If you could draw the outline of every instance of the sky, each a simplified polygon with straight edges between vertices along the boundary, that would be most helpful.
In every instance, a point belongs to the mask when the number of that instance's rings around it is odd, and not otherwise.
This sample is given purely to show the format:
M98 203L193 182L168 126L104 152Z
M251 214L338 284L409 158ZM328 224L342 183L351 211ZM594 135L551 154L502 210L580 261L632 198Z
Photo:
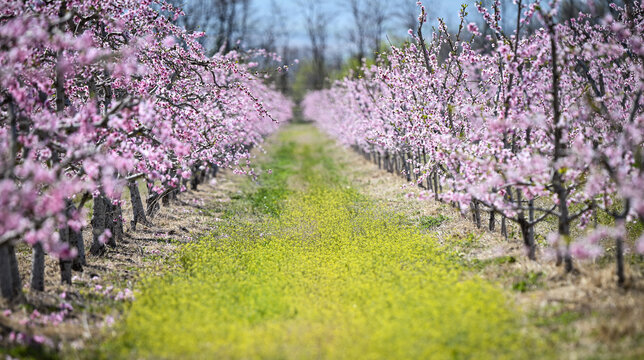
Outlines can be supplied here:
M331 21L329 27L329 38L328 43L330 52L342 55L351 50L346 35L346 29L352 25L352 19L346 8L347 0L273 0L281 9L288 23L284 24L289 34L289 43L293 46L307 47L309 41L306 32L301 2L315 2L315 6L319 6L322 10L331 14ZM433 21L437 16L445 19L450 27L458 21L458 12L462 3L468 3L469 19L478 20L479 16L473 5L474 0L432 0L423 2L429 12L429 19ZM392 16L387 25L387 35L394 38L406 37L408 28L402 21ZM272 12L271 0L254 0L252 5L258 20L261 22L263 18L271 16ZM392 6L393 11L398 11L407 5L408 9L413 9L417 0L387 0ZM415 9L415 15L420 11Z

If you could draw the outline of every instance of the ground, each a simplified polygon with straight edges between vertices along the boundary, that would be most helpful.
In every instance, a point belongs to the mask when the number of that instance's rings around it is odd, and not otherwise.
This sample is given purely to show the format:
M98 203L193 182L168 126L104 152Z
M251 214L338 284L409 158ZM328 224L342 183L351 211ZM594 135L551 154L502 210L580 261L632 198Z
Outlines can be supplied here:
M54 261L49 262L46 294L27 294L28 304L14 309L9 316L0 315L2 325L25 333L42 334L59 346L59 351L34 353L32 347L13 353L84 358L213 358L491 358L634 359L644 357L644 284L641 259L631 258L627 289L616 287L611 265L603 263L577 263L579 274L566 275L542 254L536 263L525 258L518 240L479 229L449 205L429 200L417 201L418 191L402 179L382 171L356 153L338 146L310 125L288 125L266 143L267 154L257 153L261 176L256 181L226 173L198 190L181 194L179 202L161 210L152 227L128 232L126 240L104 257L88 259L91 266L75 278L72 288L57 287ZM23 324L35 307L43 314L68 302L74 309L65 311L64 327L42 325L41 317ZM27 277L29 249L20 250L22 276Z

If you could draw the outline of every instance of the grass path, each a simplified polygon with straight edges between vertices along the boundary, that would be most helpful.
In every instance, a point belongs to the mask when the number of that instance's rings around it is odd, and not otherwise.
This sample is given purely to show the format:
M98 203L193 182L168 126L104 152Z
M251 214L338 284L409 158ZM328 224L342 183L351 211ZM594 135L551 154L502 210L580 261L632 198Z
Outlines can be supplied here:
M161 277L151 277L143 281L135 301L117 329L120 334L102 348L106 357L135 358L241 358L306 359L310 358L385 359L427 358L436 359L504 359L536 358L545 355L543 345L524 324L523 316L500 288L469 274L462 263L433 237L407 221L404 216L374 205L373 201L353 188L345 176L349 170L334 155L341 151L309 125L291 125L270 141L260 166L274 173L260 176L259 185L248 182L244 191L229 206L226 218L215 226L211 235L196 243L185 245L173 261L173 270Z

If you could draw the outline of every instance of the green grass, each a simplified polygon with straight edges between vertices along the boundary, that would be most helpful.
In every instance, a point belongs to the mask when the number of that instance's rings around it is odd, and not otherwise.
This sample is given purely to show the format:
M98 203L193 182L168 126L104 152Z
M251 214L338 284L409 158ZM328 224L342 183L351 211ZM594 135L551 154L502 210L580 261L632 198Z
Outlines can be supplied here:
M540 272L527 272L527 273L520 275L518 279L513 283L512 289L519 292L525 292L539 288L543 285L543 279L544 273Z
M547 356L542 342L529 334L522 312L513 306L509 297L500 288L477 277L467 276L455 256L417 225L401 223L398 215L376 207L372 202L347 186L341 175L341 168L328 153L329 144L309 126L292 126L283 130L264 167L273 168L273 175L263 177L252 193L232 204L239 209L252 209L259 214L253 218L230 218L200 242L185 245L177 256L175 269L161 277L150 277L142 282L135 301L116 330L119 334L102 348L103 356L121 358L231 358L306 359L310 358L357 359L521 359Z
M439 226L444 222L450 219L442 214L440 214L436 216L423 216L419 219L421 227L430 230L435 228Z

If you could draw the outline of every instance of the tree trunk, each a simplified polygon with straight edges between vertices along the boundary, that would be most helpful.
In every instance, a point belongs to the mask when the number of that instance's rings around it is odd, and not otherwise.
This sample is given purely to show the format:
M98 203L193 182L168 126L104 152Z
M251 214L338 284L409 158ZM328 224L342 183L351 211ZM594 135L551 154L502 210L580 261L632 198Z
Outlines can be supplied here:
M116 242L118 234L116 223L116 207L113 203L112 200L107 198L108 197L103 197L104 204L105 208L105 223L104 228L110 230L112 236L107 240L107 245L113 248L115 248L117 244Z
M528 210L529 217L528 219L531 225L530 224L529 230L530 234L530 238L534 248L535 254L535 261L536 259L536 250L537 244L535 238L535 223L534 225L535 217L534 200L532 199L528 201L528 206L529 212Z
M82 272L83 270L83 266L86 265L86 259L85 254L84 241L82 235L82 228L78 231L74 231L70 229L70 240L71 246L77 249L78 254L72 261L72 270Z
M473 223L476 223L476 216L474 206L474 201L471 201L469 205L471 213L471 219Z
M110 200L106 198L106 200L111 207L111 212L112 218L105 220L112 224L110 229L112 233L112 237L108 243L109 246L115 247L119 242L123 240L123 227L122 208L119 202L115 204Z
M11 301L17 299L21 293L22 287L18 269L14 246L7 242L0 245L0 295L5 299Z
M30 286L32 290L44 291L44 284L45 262L45 253L41 243L36 243L32 249L32 268L30 282Z
M555 170L553 185L557 194L559 203L558 231L560 240L564 241L564 250L562 255L561 244L558 244L557 249L557 265L560 265L563 257L564 268L567 274L573 271L573 263L569 248L570 224L569 211L567 203L567 190L564 186L559 172Z
M623 243L623 239L620 235L616 239L616 272L618 279L617 283L620 287L624 285L625 281L624 268L624 258Z
M61 284L66 284L71 285L72 273L72 259L67 259L59 258L59 264L61 279ZM63 243L67 243L71 245L70 236L71 238L71 230L68 226L64 226L59 230L60 240Z
M397 175L399 175L399 166L398 155L397 152L394 156L394 173Z
M18 264L15 252L15 249L13 245L11 245L7 252L9 256L9 265L11 272L12 276L13 292L16 297L22 294L22 285L19 271Z
M130 196L132 205L133 217L131 224L132 231L136 231L136 227L137 223L141 223L145 225L149 225L143 206L137 182L134 180L128 182L128 188L130 192Z
M167 208L170 204L170 192L166 192L161 198L162 205ZM196 190L196 185L194 185L192 190ZM165 186L167 188L170 186L166 183ZM193 182L195 178L195 177L193 174ZM196 184L194 181L193 184Z
M536 252L533 234L532 227L526 218L522 209L518 215L518 222L521 230L523 241L527 251L528 257L531 260L536 260ZM522 205L522 195L521 190L517 189L517 204L520 208Z
M61 275L61 284L73 285L72 284L72 260L66 260L60 259L59 262L60 269Z
M414 180L417 184L420 172L416 172L416 167L419 167L420 169L420 156L418 151L417 150L414 154L414 157L413 167Z
M570 222L569 210L567 202L568 190L562 177L561 169L557 167L560 159L564 158L566 155L567 144L564 139L564 133L566 126L562 123L562 119L560 99L560 75L558 67L558 63L557 44L555 35L555 28L553 24L549 22L548 27L550 34L551 55L552 83L553 127L553 157L551 162L553 165L552 187L557 197L559 210L558 225L558 232L560 239L565 242L565 251L563 255L565 270L568 274L573 271L573 267L572 258L569 250ZM558 264L561 262L561 244L558 244L557 250Z
M71 249L77 249L77 256L72 259L65 260L59 259L62 282L71 284L71 270L82 271L82 266L85 265L85 261L84 246L82 236L82 228L75 232L71 227L65 226L59 230L61 242L68 243L70 248ZM66 208L67 216L70 217L75 213L77 209L71 201L67 200L67 207Z
M92 221L91 222L92 226L92 230L93 240L92 245L90 249L90 253L96 256L102 255L105 251L105 245L99 240L100 236L104 233L105 229L106 210L104 198L102 194L94 198L94 204Z
M475 221L477 228L481 229L481 222L480 209L480 205L478 201L474 200L474 211Z
M624 253L623 236L617 236L615 240L616 244L616 272L618 280L617 281L618 286L622 287L625 283L624 264ZM617 219L616 225L623 225L624 219Z
M490 211L489 222L489 229L490 231L494 231L495 229L495 211L493 210Z
M385 171L389 172L388 152L386 150L383 157L383 164Z
M571 273L574 269L571 255L569 251L568 250L568 244L567 247L566 251L567 250L564 254L564 261L565 267L564 265L565 270L567 273Z
M158 210L160 208L159 201L160 194L157 193L153 191L152 190L153 187L149 184L147 185L148 189L148 197L146 201L147 205L146 214L148 217L152 218L154 215Z
M190 181L190 189L193 191L197 191L197 187L199 186L199 171L196 166L193 166L192 169L192 178Z
M435 170L434 173L434 197L437 202L439 199L439 183L438 174L438 170Z
M505 215L502 215L501 224L501 233L505 238L505 240L508 240L507 223L507 219Z
M560 266L563 262L563 257L560 249L559 246L557 246L556 251L556 263L555 261L556 266Z
M519 216L518 221L522 234L524 245L527 251L527 255L530 260L536 260L535 241L534 243L533 233L529 224L522 213Z

